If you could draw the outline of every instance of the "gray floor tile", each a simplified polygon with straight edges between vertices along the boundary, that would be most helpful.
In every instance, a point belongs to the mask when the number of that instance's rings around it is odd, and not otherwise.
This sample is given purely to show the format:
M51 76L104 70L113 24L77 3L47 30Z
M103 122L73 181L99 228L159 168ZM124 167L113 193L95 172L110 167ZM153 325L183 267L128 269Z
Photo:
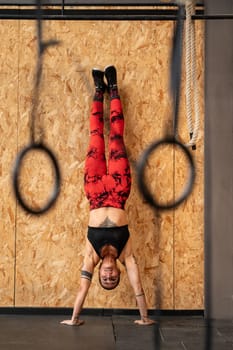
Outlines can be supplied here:
M233 350L233 322L213 322L211 325L211 348L207 349L205 345L206 333L207 328L206 323L201 317L160 317L158 325L145 327L134 324L135 316L85 316L81 317L85 320L85 325L78 327L72 327L61 325L59 322L68 316L36 315L0 315L0 350L7 350L79 350L149 350Z

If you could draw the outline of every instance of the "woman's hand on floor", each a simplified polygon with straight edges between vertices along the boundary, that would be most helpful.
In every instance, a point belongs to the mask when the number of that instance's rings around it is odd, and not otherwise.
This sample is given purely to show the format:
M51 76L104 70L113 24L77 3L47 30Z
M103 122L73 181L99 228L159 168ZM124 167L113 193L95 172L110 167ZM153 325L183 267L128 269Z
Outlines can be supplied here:
M82 320L76 319L74 322L71 318L70 320L65 320L59 323L70 326L79 326L84 324L84 321Z
M156 324L157 322L153 320L146 317L144 318L139 320L135 320L134 323L140 325L146 326L149 325Z

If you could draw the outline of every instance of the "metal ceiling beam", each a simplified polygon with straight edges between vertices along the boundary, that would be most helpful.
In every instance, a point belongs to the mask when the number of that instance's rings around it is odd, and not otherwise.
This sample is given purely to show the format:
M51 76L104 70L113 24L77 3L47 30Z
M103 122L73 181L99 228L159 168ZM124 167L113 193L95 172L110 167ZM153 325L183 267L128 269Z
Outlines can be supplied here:
M88 20L125 21L123 20L135 21L139 20L162 21L177 20L177 3L166 3L156 2L148 0L144 3L140 0L129 0L123 1L117 0L107 1L103 0L99 1L95 0L83 0L79 2L76 0L45 0L41 2L45 6L49 4L51 7L42 9L42 19L49 20L76 20L83 21ZM5 2L0 4L0 19L6 19L33 20L37 19L37 9L35 5L35 1L27 0L2 0ZM225 13L211 15L211 14L206 15L203 4L201 2L196 5L196 13L191 17L195 20L216 20L233 19L233 14L223 14ZM111 6L120 6L123 8L109 8ZM100 8L101 6L105 6L108 3L108 8ZM33 5L33 7L29 7L29 5ZM128 9L124 7L128 5ZM14 4L16 6L9 6ZM136 6L138 8L132 8Z
M154 10L142 9L144 10L136 9L97 9L68 9L44 9L42 15L42 19L61 20L175 20L177 15L177 10ZM0 18L3 19L32 19L32 20L37 18L37 13L36 9L0 9ZM197 11L197 15L202 15L204 11Z

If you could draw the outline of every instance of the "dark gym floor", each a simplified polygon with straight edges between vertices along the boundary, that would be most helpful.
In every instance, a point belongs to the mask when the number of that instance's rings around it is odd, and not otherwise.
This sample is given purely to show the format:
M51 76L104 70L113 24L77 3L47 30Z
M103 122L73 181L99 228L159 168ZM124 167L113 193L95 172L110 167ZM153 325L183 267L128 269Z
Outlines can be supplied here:
M138 318L135 316L124 316L120 315L106 316L90 316L86 315L81 318L85 320L85 325L78 327L71 327L60 324L60 321L70 317L59 315L8 315L0 314L0 350L7 350L79 350L150 350L154 349L195 350L228 350L233 349L233 322L220 321L212 323L211 332L211 341L207 348L205 341L206 329L206 323L202 316L163 316L159 318L159 326L141 326L135 325L133 321ZM159 339L157 345L155 339Z

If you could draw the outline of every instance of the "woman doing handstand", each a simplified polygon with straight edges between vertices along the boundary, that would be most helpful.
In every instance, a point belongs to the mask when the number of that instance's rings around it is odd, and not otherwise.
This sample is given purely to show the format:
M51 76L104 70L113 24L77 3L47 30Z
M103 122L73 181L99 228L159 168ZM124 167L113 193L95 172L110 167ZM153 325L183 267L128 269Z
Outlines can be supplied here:
M131 184L130 167L126 152L123 138L124 126L124 120L121 102L118 92L117 81L117 74L114 66L108 66L104 72L98 69L93 69L92 74L96 89L93 101L90 118L90 141L85 164L84 185L86 196L90 203L90 212L84 260L81 272L81 278L79 290L75 301L72 318L61 323L68 325L80 325L84 322L78 318L81 311L90 286L93 273L96 266L101 261L99 268L99 281L102 287L109 290L116 288L120 280L120 270L117 265L117 259L125 266L128 275L129 281L134 291L141 318L141 319L134 322L140 325L149 325L155 322L148 318L148 314L145 296L140 279L138 267L135 258L133 254L126 213L124 208L127 199L130 193ZM108 150L109 152L108 165L107 167L105 156L104 128L103 111L103 96L106 89L110 92L110 129ZM107 87L104 81L104 75L107 80Z

